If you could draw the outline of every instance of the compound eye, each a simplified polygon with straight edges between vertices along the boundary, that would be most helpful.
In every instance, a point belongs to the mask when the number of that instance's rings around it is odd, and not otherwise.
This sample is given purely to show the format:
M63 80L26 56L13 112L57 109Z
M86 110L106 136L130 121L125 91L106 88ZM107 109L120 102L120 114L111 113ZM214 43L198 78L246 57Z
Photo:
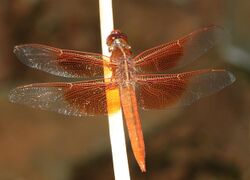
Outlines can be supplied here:
M126 41L128 41L128 38L126 34L122 33L120 36L120 38L121 38Z
M110 35L109 35L106 42L108 46L110 46L114 40L115 40L117 35L113 34L112 34Z

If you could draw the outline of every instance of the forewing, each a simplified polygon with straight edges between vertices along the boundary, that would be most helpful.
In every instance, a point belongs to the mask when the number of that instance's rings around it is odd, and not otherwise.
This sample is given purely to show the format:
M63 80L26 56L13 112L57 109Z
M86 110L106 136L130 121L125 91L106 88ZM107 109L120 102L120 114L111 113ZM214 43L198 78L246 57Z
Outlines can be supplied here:
M219 41L223 36L224 32L220 27L216 26L210 26L198 30L191 33L186 36L179 39L153 48L145 51L138 55L134 59L136 68L141 71L150 72L163 72L168 70L172 68L178 68L183 66L193 61L199 57L213 47L215 43Z
M11 102L18 103L45 110L49 110L54 111L67 115L76 115L74 116L107 114L106 92L104 91L114 89L117 85L110 83L106 83L101 80L96 80L92 81L86 81L71 83L40 83L23 86L15 89L11 91L9 98Z
M115 64L107 62L108 57L104 56L100 54L91 53L60 49L48 46L37 44L26 44L24 45L19 45L14 48L14 52L21 62L30 67L34 68L59 76L74 78L103 76L103 66L105 65L112 69L115 65Z
M176 107L180 106L189 105L202 97L209 95L218 91L231 84L235 81L234 75L227 71L223 70L218 70L209 69L205 70L201 70L176 74L150 75L137 75L138 98L140 106L144 109L162 109L170 107Z

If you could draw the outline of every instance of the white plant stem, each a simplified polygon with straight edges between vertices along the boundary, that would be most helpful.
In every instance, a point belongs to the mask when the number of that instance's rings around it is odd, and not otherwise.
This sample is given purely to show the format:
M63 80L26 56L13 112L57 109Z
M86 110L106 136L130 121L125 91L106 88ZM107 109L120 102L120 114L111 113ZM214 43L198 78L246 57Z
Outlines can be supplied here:
M128 163L125 138L123 122L123 118L121 108L119 103L119 107L111 107L117 110L111 113L110 107L108 106L109 131L110 135L112 154L114 173L116 180L130 180L129 168ZM106 39L113 29L114 29L113 20L112 0L99 0L100 21L101 33L102 51L105 56L110 56L106 43ZM119 98L119 89L117 89L115 93L107 91L107 93L112 93L107 95L107 100L108 102L110 97L115 98ZM107 68L104 67L104 74L105 80L112 76L112 72Z

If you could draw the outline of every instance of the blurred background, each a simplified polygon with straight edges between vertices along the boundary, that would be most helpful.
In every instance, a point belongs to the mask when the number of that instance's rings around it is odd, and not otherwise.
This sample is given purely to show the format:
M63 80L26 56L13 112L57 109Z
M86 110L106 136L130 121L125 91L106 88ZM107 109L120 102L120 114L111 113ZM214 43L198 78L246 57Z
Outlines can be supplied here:
M175 39L203 26L214 24L223 26L228 35L224 42L217 46L188 67L188 69L213 68L224 68L234 73L237 79L235 83L222 91L207 98L201 100L188 107L173 110L141 112L141 116L146 146L147 173L142 174L139 169L133 156L129 141L127 148L131 175L132 179L165 180L227 180L250 179L249 139L250 111L250 41L249 30L250 26L249 13L250 1L246 0L235 1L231 0L132 0L124 1L116 0L114 6L115 27L120 29L127 34L131 45L135 54L154 46ZM20 63L13 53L13 47L18 44L29 43L41 43L56 47L92 52L101 52L98 7L98 0L63 0L59 1L51 0L1 0L0 7L0 180L71 180L94 179L114 179L108 129L107 117L70 117L50 112L38 110L20 105L12 104L8 101L8 92L17 86L37 82L68 81L70 80L53 76L27 67Z

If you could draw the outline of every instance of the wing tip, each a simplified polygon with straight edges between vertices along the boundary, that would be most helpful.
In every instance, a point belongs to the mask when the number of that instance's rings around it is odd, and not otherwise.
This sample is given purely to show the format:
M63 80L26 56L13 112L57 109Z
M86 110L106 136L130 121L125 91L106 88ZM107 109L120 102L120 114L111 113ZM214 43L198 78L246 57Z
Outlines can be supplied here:
M191 33L189 34L194 34L198 33L209 32L212 37L214 38L215 42L219 42L220 39L225 39L226 36L227 38L227 33L224 27L219 25L214 24L210 24L212 25L205 26L199 29L198 30Z
M228 71L228 74L231 84L235 82L236 80L236 78L234 74Z
M21 101L22 97L24 97L25 94L24 93L25 89L28 88L32 87L32 84L28 85L27 85L16 87L16 88L11 90L9 93L8 98L10 102L15 103L19 103Z
M12 103L17 103L18 101L17 102L18 97L17 96L19 93L17 91L18 88L14 88L16 89L12 89L9 94L8 97L9 101Z
M21 44L19 45L15 45L13 49L13 53L16 54L20 52L25 50L25 48L33 46L36 46L36 44Z
M17 55L20 54L21 50L22 50L21 45L16 45L15 47L14 45L13 53Z
M22 63L26 64L25 61L25 60L27 57L26 53L25 52L25 47L22 45L16 45L18 46L14 46L13 52L16 56Z
M42 45L36 44L20 44L22 45L18 45L14 46L13 51L14 55L15 53L18 58L21 57L26 57L30 55L29 53L34 52L32 51L42 49L38 47Z
M225 76L227 77L228 81L227 80L228 84L229 85L235 82L236 80L236 78L234 74L229 71L228 71L224 69L212 69L209 71L213 72L217 72L221 73L219 72L224 73Z

